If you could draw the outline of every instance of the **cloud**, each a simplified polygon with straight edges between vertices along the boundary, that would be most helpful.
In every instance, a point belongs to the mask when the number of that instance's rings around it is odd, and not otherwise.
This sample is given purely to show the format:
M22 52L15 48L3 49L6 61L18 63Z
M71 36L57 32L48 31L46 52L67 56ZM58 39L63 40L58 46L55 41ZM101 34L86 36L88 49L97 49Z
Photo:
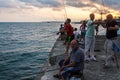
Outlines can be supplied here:
M14 2L10 0L5 0L7 1L3 0L0 0L0 7L3 8L11 8L15 7L15 3ZM14 4L14 5L13 6L13 4Z
M15 21L20 21L19 19L20 17L21 21L25 21L23 20L25 19L29 21L29 19L33 20L37 19L36 20L42 19L41 20L45 19L48 20L48 18L53 19L55 17L57 20L60 16L60 18L64 18L65 17L65 13L64 6L65 8L68 16L73 18L74 20L75 18L74 19L75 15L77 19L81 17L82 16L78 14L80 14L84 15L84 14L86 15L91 12L93 11L97 11L97 10L99 11L94 13L100 13L100 9L102 9L104 8L100 6L104 4L105 4L106 8L104 9L115 12L120 10L120 1L118 0L0 0L0 14L1 22L3 19L8 20L13 19ZM15 19L12 18L15 17ZM84 17L86 17L85 15Z
M48 5L50 7L60 7L62 5L56 0L57 1L53 0L36 0L39 2L45 5Z
M0 0L0 8L17 8L26 9L30 9L32 7L30 6L24 5L26 4L18 0Z
M104 4L104 6L118 10L120 10L120 1L118 0L81 0L83 1L79 0L66 0L65 2L67 3L65 4L73 7L81 8L82 6L82 8L85 7L89 7L98 8L102 8L100 7L99 7L93 4L97 4L103 6Z
M60 2L61 1L53 0L20 0L20 1L25 3L26 5L33 6L39 8L44 8L49 7L54 8L58 8L62 6Z
M87 3L83 1L77 0L71 0L73 1L69 0L67 0L65 1L66 5L67 5L80 8L81 7L89 7L93 6L89 4L90 1L87 2Z
M118 0L90 0L91 2L95 2L96 3L104 6L107 7L118 10L120 10L120 1Z
M103 0L105 1L105 5L111 8L118 10L120 10L120 1L118 0Z
M40 3L36 0L18 0L24 3L25 5L26 6L30 6L37 7L41 8L46 6Z
M31 6L39 8L47 8L45 7L54 8L52 9L57 10L57 7L59 11L59 8L63 7L64 5L66 6L68 6L66 5L78 8L91 7L95 8L93 7L99 8L93 4L95 3L101 5L105 4L105 6L118 10L119 10L120 6L120 4L119 0L0 0L0 8L29 8L27 9L31 8ZM63 3L64 1L64 4Z

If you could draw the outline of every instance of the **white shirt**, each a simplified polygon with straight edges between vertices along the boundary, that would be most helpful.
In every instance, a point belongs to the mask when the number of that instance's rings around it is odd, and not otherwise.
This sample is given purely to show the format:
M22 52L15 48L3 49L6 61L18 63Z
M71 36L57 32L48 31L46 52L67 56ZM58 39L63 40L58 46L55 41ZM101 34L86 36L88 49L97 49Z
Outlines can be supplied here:
M78 31L74 31L73 34L74 32L74 39L77 39L78 37Z

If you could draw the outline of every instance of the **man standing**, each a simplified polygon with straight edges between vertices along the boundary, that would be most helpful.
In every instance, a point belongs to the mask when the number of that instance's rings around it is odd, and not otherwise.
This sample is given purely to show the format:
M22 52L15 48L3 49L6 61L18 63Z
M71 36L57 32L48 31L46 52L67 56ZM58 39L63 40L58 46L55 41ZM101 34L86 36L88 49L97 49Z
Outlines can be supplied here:
M103 24L101 25L105 28L107 28L106 31L106 38L107 38L104 45L104 48L106 52L106 56L105 61L104 68L110 67L110 61L113 59L114 55L113 46L113 42L116 42L117 40L117 31L119 28L117 23L113 18L112 14L108 14L106 18L107 18L106 22Z
M87 29L85 37L85 59L87 63L91 58L91 60L97 61L96 60L95 56L94 58L94 53L95 39L95 35L94 35L96 24L98 24L98 22L96 21L94 21L95 16L92 12L90 15L90 20L88 20L87 25ZM90 59L89 59L88 55L88 51L90 50Z
M74 32L72 25L69 23L71 23L71 19L67 18L66 22L65 20L64 30L63 31L67 33L66 43L67 41L66 45L66 49L64 53L67 54L68 54L70 43L74 38L74 35L73 30Z

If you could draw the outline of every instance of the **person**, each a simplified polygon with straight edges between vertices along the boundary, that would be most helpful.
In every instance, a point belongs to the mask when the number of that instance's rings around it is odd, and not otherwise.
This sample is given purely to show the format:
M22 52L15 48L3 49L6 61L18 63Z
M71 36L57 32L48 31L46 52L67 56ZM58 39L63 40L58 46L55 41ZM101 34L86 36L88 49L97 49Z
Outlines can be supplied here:
M67 32L64 31L65 28L66 30L66 20L64 23L64 29L61 31L65 33L65 34L64 38L65 36L65 40L63 44L66 45L67 41Z
M90 15L90 20L88 20L87 25L87 29L85 37L85 61L88 62L91 60L89 59L96 61L96 59L94 55L94 51L95 41L95 34L94 36L95 28L96 24L98 24L98 21L94 21L95 16L92 12ZM90 49L90 59L88 56L88 52Z
M78 39L79 32L78 34L77 28L75 28L73 34L74 32L74 39Z
M80 41L83 41L81 40L85 41L85 37L86 29L86 21L83 21L81 26L80 27L81 34Z
M99 25L96 25L95 29L96 31L96 36L98 36L99 29Z
M105 29L106 27L106 40L104 45L105 53L106 51L106 56L105 61L104 68L106 68L110 67L110 63L113 58L114 60L114 55L113 46L113 42L116 42L117 40L117 38L118 34L117 36L117 31L119 28L118 24L117 23L113 18L112 14L108 14L106 17L106 21L102 23L102 25Z
M72 51L71 51L69 56L67 56L65 60L61 60L59 63L60 68L58 73L53 76L57 78L62 78L62 80L66 80L69 74L72 73L80 71L83 71L84 67L84 53L80 47L79 49L79 44L78 40L75 40L75 39L71 41L71 45Z
M73 30L74 32L72 25L69 23L71 23L71 19L67 18L67 20L65 22L64 28L63 32L66 32L67 33L66 44L66 49L64 53L67 54L68 54L70 43L74 38L74 35Z
M64 29L63 24L61 24L59 30L57 34L61 33L60 34L60 39L63 40L64 40L64 35L65 33L61 31Z

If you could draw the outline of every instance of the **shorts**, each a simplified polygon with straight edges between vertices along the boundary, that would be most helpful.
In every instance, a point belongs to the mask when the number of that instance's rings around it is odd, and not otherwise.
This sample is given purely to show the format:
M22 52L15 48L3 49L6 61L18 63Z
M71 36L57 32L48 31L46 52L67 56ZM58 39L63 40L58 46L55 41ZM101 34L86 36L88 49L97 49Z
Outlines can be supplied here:
M86 33L87 32L81 32L81 36L84 37Z
M70 36L67 36L67 37L66 41L69 42L70 42L74 39L74 35Z

